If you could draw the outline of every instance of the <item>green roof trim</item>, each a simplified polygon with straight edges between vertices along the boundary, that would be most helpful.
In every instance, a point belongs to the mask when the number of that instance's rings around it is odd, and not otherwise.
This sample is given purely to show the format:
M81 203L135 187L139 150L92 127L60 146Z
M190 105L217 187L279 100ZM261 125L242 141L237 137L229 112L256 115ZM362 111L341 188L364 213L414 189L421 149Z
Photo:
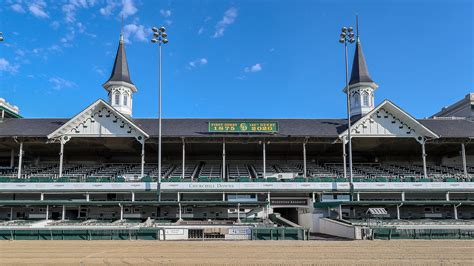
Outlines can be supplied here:
M21 115L17 114L6 108L2 106L0 106L0 110L3 110L8 114L14 118L24 118Z
M406 205L414 206L419 205L452 205L457 204L465 205L474 206L474 201L460 201L452 200L448 201L432 200L433 201L427 200L421 201L346 201L324 202L317 202L313 204L314 208L326 208L330 207L331 208L340 206L338 205L347 206L392 206L401 204Z

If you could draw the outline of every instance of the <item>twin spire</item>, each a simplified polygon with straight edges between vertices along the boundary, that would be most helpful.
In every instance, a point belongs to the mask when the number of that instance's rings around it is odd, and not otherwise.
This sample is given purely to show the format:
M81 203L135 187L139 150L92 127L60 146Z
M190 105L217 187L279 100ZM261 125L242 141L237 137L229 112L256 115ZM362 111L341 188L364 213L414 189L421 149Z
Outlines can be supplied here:
M356 15L356 32L357 36L356 37L357 41L356 42L356 47L353 62L350 80L349 85L360 83L375 83L370 76L364 55L361 44L359 36L358 17Z

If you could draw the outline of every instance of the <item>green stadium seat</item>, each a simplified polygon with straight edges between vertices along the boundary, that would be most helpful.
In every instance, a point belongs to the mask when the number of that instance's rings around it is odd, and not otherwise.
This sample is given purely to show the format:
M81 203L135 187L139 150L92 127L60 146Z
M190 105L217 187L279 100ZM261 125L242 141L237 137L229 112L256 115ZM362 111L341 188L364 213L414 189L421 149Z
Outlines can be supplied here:
M320 182L333 182L336 180L330 177L322 177L321 179L320 177Z
M212 177L211 179L210 177L210 182L223 182L222 178L216 177Z
M429 178L420 178L419 180L418 178L416 182L433 182L433 180Z
M268 177L266 180L266 182L278 182L278 179L275 177Z
M116 177L116 179L115 177L113 181L116 182L125 182L126 181L125 178L121 177Z
M337 178L336 177L335 182L347 182L349 181L345 178Z
M143 176L145 177L142 177L140 181L143 182L153 182L153 181L152 177L148 176Z
M457 182L459 181L455 178L454 178L450 177L452 178L447 178L443 181L448 182Z
M306 179L305 178L301 176L298 176L294 178L293 181L296 182L306 182Z
M166 181L171 182L181 182L182 180L183 179L179 176L173 176L167 179L169 180Z
M265 182L268 180L264 178L257 178L253 180L256 182Z
M237 180L239 182L251 182L251 179L249 177L245 176L240 176L242 177L238 177Z
M210 178L206 176L199 176L197 181L200 182L210 182Z
M375 180L375 182L388 182L387 178L383 177L377 177Z

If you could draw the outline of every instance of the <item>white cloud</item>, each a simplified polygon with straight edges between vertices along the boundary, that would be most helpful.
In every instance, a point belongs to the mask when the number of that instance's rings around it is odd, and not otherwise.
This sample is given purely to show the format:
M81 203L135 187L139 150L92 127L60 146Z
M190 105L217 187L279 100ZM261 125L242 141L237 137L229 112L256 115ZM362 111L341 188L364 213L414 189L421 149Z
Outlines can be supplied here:
M228 26L234 23L236 18L237 18L238 12L236 8L234 7L230 7L224 14L223 18L216 24L215 28L216 28L215 32L213 36L214 38L218 38L223 36L225 31Z
M64 88L72 88L77 86L77 84L71 81L58 77L52 77L48 79L50 80L49 81L55 90L60 90Z
M55 30L59 28L60 24L58 21L53 21L50 25L54 30L55 28Z
M251 72L253 73L258 72L262 70L262 65L259 63L256 64L248 67L246 67L244 68L244 72L248 73Z
M11 5L11 9L16 12L20 13L24 13L26 12L24 8L18 3Z
M97 66L94 66L93 69L95 72L101 76L105 76L106 72L105 74L105 70Z
M36 0L38 1L32 1L28 6L28 10L35 16L39 18L48 18L49 16L44 10L46 7L47 6L45 2L41 0Z
M4 58L0 58L0 72L6 72L12 74L14 74L18 72L19 65L18 64L14 65L10 64L10 62Z
M204 27L201 26L198 31L198 33L197 31L198 35L201 35L204 31Z
M165 10L161 9L160 12L160 14L164 17L170 17L172 14L171 10Z
M135 14L138 10L135 6L133 0L122 0L122 9L120 13L121 16L122 14L124 18L128 18L127 17Z
M146 33L145 28L143 25L135 24L128 24L124 26L124 39L126 43L130 43L132 38L135 40L139 41L146 42Z
M78 9L87 9L92 7L96 5L97 1L95 0L69 0L66 4L62 6L62 10L65 16L65 18L66 22L71 23L75 22L76 20L76 13Z
M191 69L203 66L207 64L208 62L209 61L205 58L201 58L194 60L188 63L187 69Z
M106 5L107 6L101 7L99 11L102 15L107 16L111 15L114 9L117 7L118 3L116 1L112 0L107 0Z

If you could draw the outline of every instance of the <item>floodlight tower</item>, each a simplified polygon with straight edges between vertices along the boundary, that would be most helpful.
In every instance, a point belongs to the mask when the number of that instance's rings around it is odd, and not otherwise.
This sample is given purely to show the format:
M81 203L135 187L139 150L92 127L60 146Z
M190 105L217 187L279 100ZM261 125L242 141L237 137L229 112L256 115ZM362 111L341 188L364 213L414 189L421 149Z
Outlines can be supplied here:
M348 66L348 44L351 44L355 42L353 28L351 27L342 27L339 42L344 45L345 59L345 79L346 85L345 90L347 90L347 115L348 131L347 129L348 135L347 134L348 141L349 163L349 172L350 194L350 199L352 202L354 191L353 178L352 155L351 127L351 109L350 94L348 90L349 89ZM344 172L346 172L346 166L344 163ZM345 142L344 138L342 142ZM345 143L342 144L345 145Z
M160 28L152 27L153 37L150 41L154 44L158 44L158 50L159 56L158 63L159 67L158 74L159 78L158 93L158 180L157 186L158 200L161 201L161 195L160 191L162 171L161 169L162 157L162 45L168 43L167 35L165 27L161 26Z

